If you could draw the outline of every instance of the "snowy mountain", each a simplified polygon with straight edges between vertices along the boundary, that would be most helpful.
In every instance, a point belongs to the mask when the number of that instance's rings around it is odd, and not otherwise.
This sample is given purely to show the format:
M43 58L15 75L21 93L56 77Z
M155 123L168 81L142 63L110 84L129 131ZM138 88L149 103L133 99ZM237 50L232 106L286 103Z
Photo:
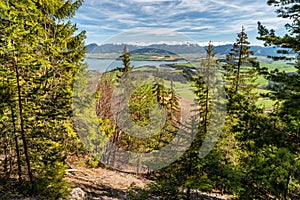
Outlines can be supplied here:
M127 49L128 47L129 52L133 54L140 53L165 54L197 54L195 53L201 54L205 54L205 50L208 46L202 46L198 44L194 43L171 44L167 44L161 43L163 44L151 44L147 45L143 44L144 45L134 44L126 44ZM87 45L88 54L115 53L122 54L125 44L108 44L98 45L94 43ZM274 47L255 46L251 46L250 50L254 51L254 55L259 56L276 56L280 55L277 52L278 48ZM225 45L214 46L214 54L224 55L229 53L232 48L233 44L223 44Z

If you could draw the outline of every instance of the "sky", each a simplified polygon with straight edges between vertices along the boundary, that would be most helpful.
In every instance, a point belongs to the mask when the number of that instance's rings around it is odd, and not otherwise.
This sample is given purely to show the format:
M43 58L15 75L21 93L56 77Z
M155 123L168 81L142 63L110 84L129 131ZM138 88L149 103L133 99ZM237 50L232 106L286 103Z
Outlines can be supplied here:
M216 45L218 44L231 43L235 41L237 34L244 26L249 37L249 41L254 45L261 45L261 41L256 40L257 35L257 21L261 21L263 25L274 29L280 34L284 33L284 25L287 21L276 16L275 8L266 4L266 0L241 0L237 1L227 0L118 0L85 0L84 4L78 9L75 18L71 20L76 23L79 31L86 30L87 34L86 44L95 43L99 44L112 43L127 43L138 44L165 43L190 43L207 44L210 40Z

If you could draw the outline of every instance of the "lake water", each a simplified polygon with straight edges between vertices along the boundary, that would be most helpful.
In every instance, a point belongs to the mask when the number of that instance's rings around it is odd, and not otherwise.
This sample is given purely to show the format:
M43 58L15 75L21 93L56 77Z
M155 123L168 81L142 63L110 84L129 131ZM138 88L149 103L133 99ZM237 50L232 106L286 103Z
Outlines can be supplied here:
M102 72L108 71L118 67L123 67L123 63L122 60L104 59L96 59L86 58L85 61L88 65L88 70L96 70ZM131 61L131 66L137 67L146 66L154 66L158 68L163 64L178 64L187 63L187 61L185 60L180 60L176 61Z

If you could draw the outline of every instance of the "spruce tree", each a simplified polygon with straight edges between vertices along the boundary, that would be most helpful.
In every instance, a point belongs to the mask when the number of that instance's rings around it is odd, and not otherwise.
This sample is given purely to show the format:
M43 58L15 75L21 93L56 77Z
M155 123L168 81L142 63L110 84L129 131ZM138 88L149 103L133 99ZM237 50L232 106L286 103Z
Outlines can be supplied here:
M271 88L272 92L269 96L277 102L272 112L267 116L257 114L252 116L252 120L245 121L245 125L250 128L248 132L244 134L244 141L247 141L248 149L251 149L251 159L248 159L248 168L253 170L249 171L249 176L243 181L248 187L248 194L253 194L252 198L256 195L266 197L270 199L296 199L300 198L299 187L300 183L299 176L299 158L300 146L299 123L300 119L299 110L300 85L299 66L299 55L300 51L299 34L299 1L294 1L278 0L280 1L269 0L268 4L277 7L276 11L279 17L290 19L290 23L286 24L285 27L289 33L282 36L277 36L275 30L269 30L259 22L258 25L259 39L264 41L266 46L273 46L281 47L278 53L283 53L282 56L273 57L276 59L291 60L293 56L288 57L287 53L291 52L295 54L296 68L295 72L291 74L279 71L279 69L270 72L265 69L262 72L267 78L275 83Z
M242 31L239 33L231 51L227 56L227 64L224 66L225 72L227 106L227 114L223 131L223 134L220 139L215 152L215 155L223 161L217 163L222 169L220 175L221 179L216 181L224 185L220 188L227 190L227 192L235 193L239 193L243 187L240 181L244 169L241 161L245 155L245 150L243 144L238 138L241 133L246 133L249 127L242 128L241 124L244 124L249 118L249 113L253 113L256 106L256 101L258 97L254 90L256 87L255 81L258 75L259 68L259 64L253 56L255 54L250 49L250 43L244 28L242 26Z
M274 30L269 30L259 22L258 25L259 39L265 41L265 45L274 45L278 47L282 47L279 53L283 53L283 56L277 56L273 59L286 59L288 52L296 53L296 72L292 74L281 72L277 69L270 72L266 69L259 69L267 78L275 83L271 88L272 92L268 95L277 102L273 108L271 113L266 113L252 103L247 104L248 109L244 109L243 112L235 126L236 137L240 143L240 148L244 151L240 158L240 164L242 175L240 179L242 186L240 194L245 199L297 199L300 197L299 192L299 144L299 108L298 104L299 98L299 30L299 2L282 0L278 1L270 0L267 4L277 6L278 17L291 18L291 24L285 25L289 33L283 36L277 36ZM287 60L292 60L291 55Z
M68 195L68 185L64 180L65 160L68 152L66 146L73 131L71 117L72 85L80 67L85 54L85 48L83 42L85 35L84 31L75 36L76 26L70 22L70 18L74 16L76 10L81 5L82 1L33 1L29 0L23 1L5 0L0 2L1 19L0 30L0 45L1 68L7 76L1 78L1 83L10 83L3 91L13 91L7 100L2 104L6 118L5 123L11 126L2 126L13 140L14 155L16 153L19 179L28 192L47 199L54 199ZM26 186L27 179L31 185ZM1 134L1 141L5 138Z
M207 160L200 158L200 150L204 137L207 136L208 128L210 121L212 102L212 98L211 94L214 86L215 77L214 76L218 68L217 60L214 56L212 43L209 43L207 50L207 56L201 63L200 69L191 78L193 82L195 96L198 98L193 102L197 105L188 105L196 109L191 111L193 116L189 118L187 123L181 125L185 131L185 138L194 137L191 145L187 151L182 155L180 159L165 169L161 170L161 175L158 179L156 187L161 190L160 194L167 198L192 199L193 190L209 190L213 187L204 168L205 164ZM159 98L160 102L161 98Z
M254 82L255 78L255 71L258 66L258 64L255 59L256 58L250 57L255 54L253 51L250 51L250 43L248 40L248 36L245 31L245 27L242 27L242 31L237 34L236 42L235 42L231 51L226 57L227 62L224 67L226 71L226 79L230 87L233 92L244 91L245 94L255 87Z

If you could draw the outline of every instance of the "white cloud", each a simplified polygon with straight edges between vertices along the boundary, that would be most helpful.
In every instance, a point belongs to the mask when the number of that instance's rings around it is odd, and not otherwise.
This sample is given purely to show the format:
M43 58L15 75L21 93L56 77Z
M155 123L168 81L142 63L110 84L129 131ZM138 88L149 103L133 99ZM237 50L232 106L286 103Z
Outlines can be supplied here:
M235 9L240 9L241 7L237 5L233 4L233 3L232 1L228 2L229 1L215 0L207 0L215 4L217 4L223 7L227 7Z
M131 0L131 2L140 3L147 3L160 2L165 2L169 0Z
M166 31L155 29L158 28L165 28L173 32L178 31L190 37L198 38L203 37L202 41L206 41L209 36L212 40L227 37L227 41L229 35L234 38L237 32L240 32L242 26L246 26L246 30L254 34L257 27L257 21L261 21L265 25L270 28L283 30L284 24L288 21L276 17L275 8L267 5L259 0L242 0L238 1L226 0L125 0L121 1L101 0L86 0L78 12L75 21L79 24L79 28L86 29L89 37L89 32L97 30L101 39L105 35L109 35L126 30L136 29L137 30L147 29L150 35L165 37L169 36L172 40L174 36ZM145 32L135 33L137 37L142 37L146 35Z
M150 28L137 28L133 29L127 32L132 33L134 33L142 35L160 35L173 36L178 34L173 31L169 29L161 28L154 28L156 29Z

